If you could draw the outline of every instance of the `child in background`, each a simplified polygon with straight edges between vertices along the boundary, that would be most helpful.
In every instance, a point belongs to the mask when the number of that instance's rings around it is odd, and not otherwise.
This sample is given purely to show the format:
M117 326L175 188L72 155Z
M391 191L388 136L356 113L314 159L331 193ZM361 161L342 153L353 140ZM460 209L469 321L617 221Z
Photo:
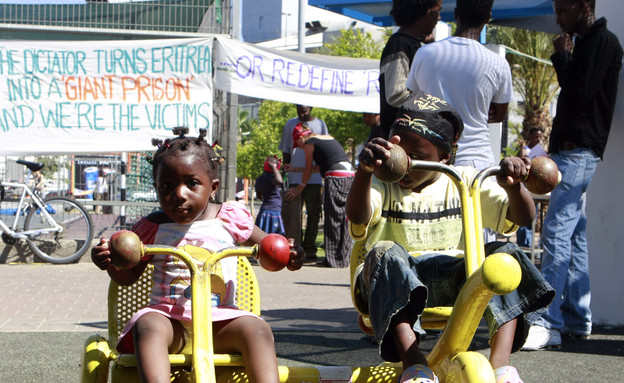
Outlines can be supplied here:
M281 194L281 188L283 181L280 171L281 160L274 156L270 156L266 158L263 168L265 172L256 179L255 190L256 188L256 196L262 200L262 204L259 212L256 218L255 224L266 233L276 233L284 235L285 232L281 214L282 199Z
M402 106L392 127L390 141L375 137L361 152L359 165L347 201L346 209L352 235L357 241L366 239L368 252L365 262L359 266L353 283L360 311L369 314L383 360L402 363L404 371L399 382L438 383L419 347L420 336L425 333L420 326L420 317L425 307L452 306L466 278L464 259L453 256L463 244L459 194L451 179L438 172L416 170L410 172L397 183L384 183L373 177L373 170L387 159L392 145L400 145L411 159L452 164L457 141L463 128L462 119L446 102L421 92L410 96ZM498 382L521 383L516 369L509 365L511 353L520 349L526 338L529 327L553 299L554 291L523 252L513 243L492 242L486 245L486 255L498 252L509 253L518 261L522 270L522 279L518 289L508 295L492 297L484 316L489 326L491 347L490 361ZM504 233L510 233L519 225L528 225L536 214L532 198L520 182L526 175L530 160L509 156L500 162L501 170L494 183L488 178L483 184L481 194L483 225ZM471 179L478 171L470 167L456 167L465 180Z
M222 160L205 140L206 131L201 130L198 138L184 136L186 128L179 128L176 133L180 136L172 140L154 141L158 148L153 158L153 179L161 210L139 220L132 229L141 239L144 244L160 244L178 246L189 244L216 251L239 244L250 245L258 243L266 234L254 225L252 215L236 202L214 203L214 197L220 182L217 177ZM158 254L143 260L133 269L121 270L111 264L108 239L103 239L92 250L92 260L101 270L106 270L111 278L120 285L130 285L140 277L149 262L154 266L153 278L154 282L149 305L135 313L121 334L117 349L123 353L136 353L139 373L143 382L168 382L170 378L169 353L191 352L192 327L191 318L190 273L186 265L171 255ZM212 302L214 349L216 353L238 353L242 354L250 381L272 383L279 381L272 329L264 320L251 313L237 308L234 301L235 294L237 258L231 257L219 261L215 277L221 279L222 283L213 283ZM302 267L303 255L292 251L288 269L293 270ZM195 259L201 267L205 260Z
M98 173L96 187L94 191L93 196L94 200L99 201L104 200L108 200L109 193L108 192L108 184L104 170L100 166L98 169ZM95 205L94 210L96 214L101 213L103 209L101 205Z

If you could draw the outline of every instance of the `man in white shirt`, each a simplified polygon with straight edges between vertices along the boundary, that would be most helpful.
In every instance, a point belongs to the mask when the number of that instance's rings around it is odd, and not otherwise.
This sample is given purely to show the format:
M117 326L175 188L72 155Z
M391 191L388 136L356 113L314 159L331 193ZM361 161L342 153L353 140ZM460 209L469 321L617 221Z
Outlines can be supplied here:
M407 81L407 88L413 92L423 91L444 100L456 109L464 122L464 131L459 139L455 165L471 166L481 169L498 163L499 153L492 153L488 123L502 122L507 114L508 105L512 95L512 83L510 67L505 59L486 48L479 42L480 34L490 17L493 0L457 0L455 15L457 26L454 36L422 47L416 52Z

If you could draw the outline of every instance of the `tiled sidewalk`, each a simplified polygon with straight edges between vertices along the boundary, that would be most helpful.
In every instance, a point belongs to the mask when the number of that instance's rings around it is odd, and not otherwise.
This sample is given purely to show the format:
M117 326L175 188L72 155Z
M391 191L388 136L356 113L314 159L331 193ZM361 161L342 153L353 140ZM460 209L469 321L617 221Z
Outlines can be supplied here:
M108 275L94 266L85 255L82 262L70 265L32 264L0 264L0 278L5 284L4 293L5 299L0 308L0 332L67 331L101 331L106 329L107 314L106 309ZM262 314L275 330L311 330L326 329L346 331L358 331L355 311L352 307L349 290L349 269L334 269L305 266L297 272L283 271L271 273L255 266L261 289L261 300Z

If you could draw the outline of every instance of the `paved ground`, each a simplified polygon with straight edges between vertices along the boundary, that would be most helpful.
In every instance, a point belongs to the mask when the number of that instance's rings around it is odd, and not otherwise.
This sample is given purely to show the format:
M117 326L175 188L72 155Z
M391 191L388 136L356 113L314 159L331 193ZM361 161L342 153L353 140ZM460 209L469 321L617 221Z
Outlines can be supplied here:
M36 382L62 383L76 380L80 366L81 348L87 336L96 333L106 335L106 294L109 278L92 264L87 254L79 263L70 265L53 265L37 262L25 246L6 247L0 242L0 279L4 284L4 297L0 312L0 383L11 382L25 383ZM375 345L359 331L356 322L357 315L350 301L348 269L333 269L308 266L297 272L268 272L255 266L261 288L261 304L263 316L271 325L275 334L277 354L282 365L375 365L381 362ZM512 355L512 363L518 367L525 383L540 382L564 383L593 381L614 382L624 381L621 374L624 363L624 328L596 327L590 341L564 339L562 351L520 352ZM117 219L111 215L93 215L97 238L112 235ZM473 342L474 349L488 356L487 332L480 327ZM434 334L423 341L423 349L430 349L436 340Z
M106 322L105 302L108 279L105 273L98 270L87 259L77 264L69 265L28 264L0 264L0 278L5 284L4 304L0 306L0 378L0 382L60 382L75 381L80 363L80 350L87 335L95 333L105 334ZM275 332L277 352L281 363L287 365L315 364L320 365L374 365L382 362L377 355L376 346L360 333L355 322L356 314L351 304L348 287L348 270L307 266L297 272L284 271L273 273L254 267L260 281L262 314L271 324ZM579 382L592 381L619 382L624 361L624 329L600 327L588 342L565 339L563 351L521 352L513 355L513 362L520 370L525 382ZM488 351L486 333L481 328L475 337L474 348L487 355ZM430 348L436 337L430 337L423 343L423 348Z

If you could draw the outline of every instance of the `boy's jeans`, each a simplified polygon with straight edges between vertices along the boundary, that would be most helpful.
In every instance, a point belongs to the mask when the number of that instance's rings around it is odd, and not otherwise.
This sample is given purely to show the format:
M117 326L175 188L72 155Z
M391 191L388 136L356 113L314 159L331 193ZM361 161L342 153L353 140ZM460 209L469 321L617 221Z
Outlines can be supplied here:
M590 148L576 148L571 151L564 151L551 155L562 175L562 181L551 193L548 211L543 224L542 235L543 250L542 272L546 280L553 286L557 294L551 305L536 324L545 327L580 335L590 335L592 323L590 307L590 289L586 232L586 214L585 209L587 189L594 174L597 165L600 160Z
M425 334L420 325L420 315L425 307L442 306L452 306L466 279L464 259L440 254L430 254L411 257L404 247L391 241L379 241L369 251L361 274L357 279L362 284L360 289L364 300L368 303L369 315L374 331L376 341L380 344L380 355L384 360L394 362L401 361L389 329L394 316L400 311L406 314L416 333ZM491 337L504 324L518 316L519 320L512 349L516 351L524 344L530 325L540 317L545 308L553 299L554 291L524 253L514 243L495 242L485 245L486 256L498 252L511 254L519 263L522 273L522 279L517 290L504 296L494 296L484 314Z

